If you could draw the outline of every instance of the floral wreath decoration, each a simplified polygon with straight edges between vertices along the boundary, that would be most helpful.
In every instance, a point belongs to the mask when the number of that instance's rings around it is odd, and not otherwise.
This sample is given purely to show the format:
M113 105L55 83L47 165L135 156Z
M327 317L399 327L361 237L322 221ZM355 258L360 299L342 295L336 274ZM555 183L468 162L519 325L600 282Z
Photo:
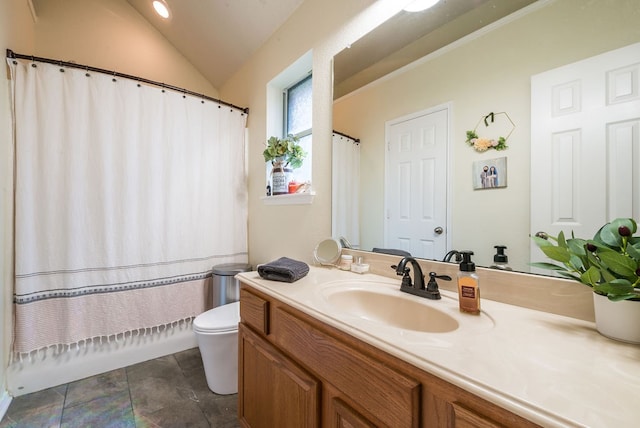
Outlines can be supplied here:
M490 112L489 114L481 118L473 130L466 132L467 140L466 138L466 143L472 147L478 152L483 152L489 149L494 149L498 151L504 150L508 148L506 144L507 139L509 138L515 128L515 125L509 116L506 112L497 112L499 113ZM505 115L508 121L511 123L512 127L506 137L500 136L497 140L479 137L476 131L480 123L484 122L485 127L489 127L490 123L494 123L496 115Z

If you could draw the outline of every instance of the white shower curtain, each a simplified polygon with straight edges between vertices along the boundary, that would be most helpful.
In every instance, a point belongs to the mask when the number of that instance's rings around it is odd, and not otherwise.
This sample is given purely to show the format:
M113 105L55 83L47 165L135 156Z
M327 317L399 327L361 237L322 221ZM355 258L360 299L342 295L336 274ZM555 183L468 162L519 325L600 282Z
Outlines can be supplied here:
M337 239L344 237L350 242L353 248L359 248L360 244L359 219L359 191L360 169L360 148L359 141L338 133L333 133L332 170L332 236Z
M15 217L15 327L14 350L18 355L53 346L58 348L89 340L103 340L126 332L142 332L190 319L205 310L210 270L215 264L247 261L247 197L244 152L245 113L214 102L119 77L27 60L8 59L12 75L16 162Z

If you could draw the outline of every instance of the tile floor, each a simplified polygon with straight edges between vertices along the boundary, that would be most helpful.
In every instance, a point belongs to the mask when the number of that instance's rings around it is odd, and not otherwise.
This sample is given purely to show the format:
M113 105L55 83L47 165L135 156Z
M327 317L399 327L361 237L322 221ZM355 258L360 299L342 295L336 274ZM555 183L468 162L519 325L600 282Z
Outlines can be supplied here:
M87 428L144 428L215 427L228 428L239 426L237 415L237 395L216 395L208 389L198 347L189 350L134 365L38 392L14 398L6 414L0 423L0 428L46 428L55 427L74 428L78 427Z

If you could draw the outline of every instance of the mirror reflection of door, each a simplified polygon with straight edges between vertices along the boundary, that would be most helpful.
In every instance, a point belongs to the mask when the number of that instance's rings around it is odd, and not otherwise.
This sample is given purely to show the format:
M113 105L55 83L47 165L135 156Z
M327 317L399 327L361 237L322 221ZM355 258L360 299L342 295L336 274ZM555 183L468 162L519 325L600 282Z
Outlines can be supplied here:
M449 131L449 106L441 106L435 108L391 121L386 123L386 139L387 143L385 185L385 247L407 251L415 257L431 259L442 259L447 252L447 179Z
M567 237L574 231L576 237L589 238L605 223L619 217L640 217L640 43L631 45L533 76L531 90L532 97L531 192L531 233L543 231L555 236L562 230ZM545 261L544 255L532 242L531 261Z

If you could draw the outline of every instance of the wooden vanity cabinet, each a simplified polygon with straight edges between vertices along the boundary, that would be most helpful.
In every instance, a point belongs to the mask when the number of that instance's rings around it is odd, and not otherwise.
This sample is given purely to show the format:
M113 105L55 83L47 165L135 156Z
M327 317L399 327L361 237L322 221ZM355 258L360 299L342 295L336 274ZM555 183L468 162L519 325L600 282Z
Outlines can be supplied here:
M239 401L239 407L243 424L252 427L319 427L320 383L262 338L242 324L239 328L239 341L240 351L239 369L242 388Z
M532 427L536 425L491 403L448 383L256 290L245 284L241 284L240 298L239 357L239 418L242 426L255 428L288 427L334 427L357 428L385 426L390 427Z

